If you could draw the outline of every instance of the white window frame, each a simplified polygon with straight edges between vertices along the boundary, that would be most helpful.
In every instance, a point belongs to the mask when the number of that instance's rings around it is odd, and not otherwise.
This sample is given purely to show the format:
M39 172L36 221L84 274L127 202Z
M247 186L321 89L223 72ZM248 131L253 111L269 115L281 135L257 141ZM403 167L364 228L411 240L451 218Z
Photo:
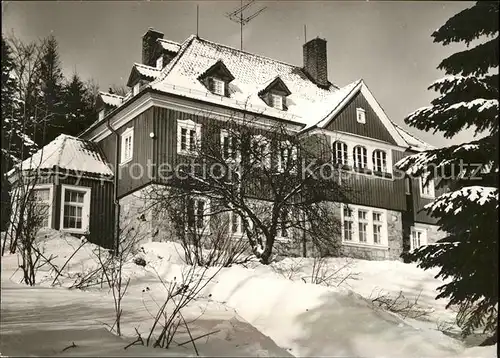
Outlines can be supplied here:
M134 143L134 127L130 127L125 130L120 137L120 142L121 140L120 147L121 147L120 152L120 163L121 165L125 164L129 162L133 159ZM130 143L130 151L127 151L126 145L127 141L127 139Z
M354 245L387 248L388 246L388 215L387 210L358 205L346 204L341 204L341 211L340 209L342 228L342 243L348 245ZM361 242L359 239L359 210L367 212L366 219L360 222L367 224L366 238L366 242ZM344 221L350 221L352 224L352 240L346 240L344 230ZM374 243L374 234L373 225L381 225L380 243ZM344 215L344 209L351 209L351 217L347 219ZM373 213L380 214L381 221L374 221Z
M417 248L428 244L427 237L427 230L424 228L411 226L410 245L410 251L412 251ZM416 247L415 246L414 242L414 238L417 234L421 234L420 241L420 245Z
M60 223L60 229L61 231L84 234L89 232L90 216L91 190L91 188L72 185L63 184L61 187L61 200ZM67 190L77 191L84 192L84 201L81 205L82 209L82 228L64 228L64 216L65 198L65 194Z
M271 107L272 107L279 110L283 110L283 105L284 99L282 95L271 93L270 96Z
M366 122L366 111L362 108L358 108L360 107L356 108L356 118L358 123L365 124Z
M372 162L373 171L375 171L383 173L387 173L388 169L387 164L387 152L381 149L374 149L372 153L372 158L373 164ZM381 165L381 170L377 170L377 162L380 161Z
M163 55L161 55L157 58L156 63L156 68L160 70L163 68Z
M264 161L259 160L263 158L257 158L262 165L266 168L269 169L271 165L271 144L268 138L264 136L259 134L260 135L253 135L251 138L250 146L251 144L250 163L255 162L253 166L257 166L260 164L256 162L256 158L254 158L253 149L254 143L257 143L266 154L262 154Z
M434 181L432 178L424 187L424 182L429 174L428 173L424 173L419 179L420 194L422 198L426 198L433 199L435 198L435 190Z
M44 226L44 227L51 228L53 227L53 192L54 192L53 188L53 184L36 184L32 189L33 191L40 190L44 190L49 189L49 195L48 202L49 206L48 211L49 216L48 219L48 226ZM25 190L30 190L30 186L26 186Z
M335 163L333 164L348 165L349 165L349 149L347 143L346 143L342 141L338 140L333 142L333 148L335 155L335 159L334 157ZM339 158L339 154L341 155Z
M283 172L285 169L285 164L289 159L289 148L290 150L291 158L293 165L288 172L295 173L297 169L297 147L293 145L290 141L287 140L279 143L277 157L277 168L279 172Z
M195 155L197 149L191 150L190 146L191 140L191 131L195 131L195 136L194 140L195 146L201 145L201 123L196 123L190 119L186 120L182 120L178 119L177 122L177 153L185 155ZM186 129L186 148L182 150L182 129Z
M243 226L242 219L240 215L233 211L229 211L229 224L228 231L229 229L229 234L234 237L241 237L243 234ZM233 230L233 219L236 215L237 223L237 229L235 233Z
M352 148L353 155L353 168L369 169L368 164L368 150L365 146L361 145L357 145ZM357 150L361 151L360 155L358 155ZM362 158L361 163L360 163L359 158L360 157ZM365 165L360 165L358 164L363 164ZM364 162L363 160L364 157Z
M188 202L193 199L195 204L194 211L194 218L195 222L194 224L197 232L205 235L209 235L211 231L210 224L210 215L205 214L210 212L210 199L206 197L197 195L194 195L187 198ZM197 226L197 216L198 202L203 200L204 204L203 225L201 228ZM186 232L189 228L189 213L187 205L186 208Z
M225 96L225 81L222 80L218 78L213 77L212 79L212 83L213 93L217 95L224 96Z
M277 227L276 240L281 241L290 241L291 239L290 235L291 235L290 227L282 229L282 225L281 223L277 225ZM290 221L290 216L292 215L291 210L288 210L288 212L284 211L287 209L283 208L279 218L280 222L283 221L283 215L285 215L285 222ZM286 234L286 236L283 236L283 230Z
M241 158L241 151L239 150L239 146L237 142L235 146L234 141L238 139L231 135L231 133L227 130L223 129L222 128L220 137L221 143L221 156L225 162L239 162ZM224 147L224 142L226 138L229 139L228 155L227 159L225 156ZM235 151L235 158L233 158L233 155Z

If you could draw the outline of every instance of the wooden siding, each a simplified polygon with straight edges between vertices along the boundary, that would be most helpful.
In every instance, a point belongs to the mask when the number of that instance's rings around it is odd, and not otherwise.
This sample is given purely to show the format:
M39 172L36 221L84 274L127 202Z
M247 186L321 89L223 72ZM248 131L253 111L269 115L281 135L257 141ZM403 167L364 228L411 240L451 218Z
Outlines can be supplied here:
M326 128L326 129L334 131L341 131L379 140L396 145L396 143L382 122L368 102L361 93L358 93L346 106L331 122ZM358 107L365 110L366 124L357 123L356 109Z

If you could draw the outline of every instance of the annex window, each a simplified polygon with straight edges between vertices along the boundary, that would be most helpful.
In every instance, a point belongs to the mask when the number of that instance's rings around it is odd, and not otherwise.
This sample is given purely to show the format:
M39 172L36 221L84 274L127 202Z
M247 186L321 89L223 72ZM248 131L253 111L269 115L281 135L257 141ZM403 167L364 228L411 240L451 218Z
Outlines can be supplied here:
M427 174L421 175L423 176L419 178L420 194L421 196L427 198L435 198L434 183L433 179L432 179L427 181L428 172ZM424 185L426 181L428 183Z
M335 157L334 160L335 164L346 165L348 165L348 147L346 143L340 141L336 141L337 142L334 142L334 153Z
M274 108L281 110L283 110L283 96L276 94L271 94L270 96L271 102L271 106Z
M256 166L261 165L267 168L270 168L271 156L270 145L269 140L265 137L261 135L254 135L251 140L250 151L250 165Z
M225 94L225 82L222 80L217 78L213 78L211 79L212 91L213 93L219 95L224 96Z
M222 158L225 160L231 160L235 161L240 159L240 155L238 143L238 138L230 133L229 131L225 130L221 130L221 146Z
M72 232L83 233L88 232L90 211L90 200L91 190L90 188L66 185L62 185L61 222L61 229Z
M373 170L379 172L386 173L387 171L387 160L386 153L383 151L378 149L373 151L372 157L373 161Z
M33 203L33 207L26 211L32 212L33 215L35 215L37 222L39 219L41 227L52 227L52 185L38 185L33 188L30 194L30 198L32 203Z
M411 233L410 250L413 250L420 247L421 246L427 245L427 233L425 229L423 229L412 227L411 229Z
M191 230L195 230L200 233L209 233L209 217L208 213L209 207L209 201L207 198L197 197L190 197L187 201L186 215L187 217L187 227Z
M355 146L353 151L354 167L357 168L367 168L367 150L365 147L361 146Z
M387 238L387 215L385 210L379 209L374 209L369 207L353 205L348 206L343 203L342 217L343 229L342 234L342 238L344 242L367 245L379 245L386 246L388 241Z
M121 136L121 157L120 164L128 163L131 159L132 161L133 153L133 139L134 131L133 127L125 130Z
M198 124L190 120L178 120L177 127L177 153L182 154L191 155L196 153L197 148L201 141L201 124Z
M356 112L357 122L363 124L367 123L366 122L366 114L364 109L360 108L356 108Z

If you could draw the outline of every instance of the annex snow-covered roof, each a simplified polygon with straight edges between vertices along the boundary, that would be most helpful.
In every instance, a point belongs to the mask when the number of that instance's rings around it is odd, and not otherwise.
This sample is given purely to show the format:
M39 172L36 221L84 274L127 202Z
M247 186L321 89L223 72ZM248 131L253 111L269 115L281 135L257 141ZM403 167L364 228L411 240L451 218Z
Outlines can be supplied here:
M111 94L106 92L101 92L100 90L99 94L103 102L108 105L115 107L119 107L123 102L123 97L115 94Z
M158 43L161 45L164 50L171 52L176 53L180 50L181 46L182 45L178 43L170 40L162 39L157 39Z
M96 143L67 135L61 134L56 138L34 154L22 162L20 166L23 170L44 169L53 169L55 166L61 169L74 171L80 173L89 173L107 176L113 176L112 171L98 147ZM8 174L10 176L16 169L12 169Z
M395 124L394 125L399 133L408 144L411 150L417 151L419 152L432 149L435 149L435 147L427 143L411 134L410 133L399 126Z

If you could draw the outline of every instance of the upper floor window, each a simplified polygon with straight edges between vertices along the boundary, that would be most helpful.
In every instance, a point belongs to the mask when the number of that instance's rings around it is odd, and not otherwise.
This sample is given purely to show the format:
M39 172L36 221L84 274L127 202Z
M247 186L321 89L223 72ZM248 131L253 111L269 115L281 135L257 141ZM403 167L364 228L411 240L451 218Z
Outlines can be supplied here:
M224 81L217 78L212 78L211 81L211 89L213 93L223 96L225 95L225 83Z
M177 120L177 152L180 154L190 154L188 155L196 154L197 147L201 142L201 124L196 123L191 120Z
M238 142L238 138L227 130L221 130L221 144L222 158L225 160L240 160L240 154Z
M354 167L357 168L367 168L367 150L365 147L361 146L355 146L353 151Z
M283 110L283 96L276 94L271 94L271 106L274 108L281 110Z
M379 172L383 172L383 173L387 172L387 161L386 154L384 151L380 150L374 150L373 153L373 170Z
M423 176L419 178L420 194L423 197L430 198L434 198L435 196L434 185L434 181L433 179L429 180L427 180L428 175L430 175L428 173L421 175ZM427 181L427 184L423 184Z
M138 94L140 89L140 84L139 82L137 83L133 86L132 93L133 97L134 96Z
M256 165L260 164L267 168L271 167L270 166L271 160L271 153L269 140L265 137L261 135L255 135L251 137L250 149L250 153L249 157L250 161L250 165Z
M334 161L336 164L347 165L348 163L348 147L346 143L340 141L336 141L335 143L334 141L334 154L335 156Z
M125 130L121 136L121 159L120 163L123 164L128 162L132 160L133 154L133 137L134 131L133 127Z
M104 119L105 115L105 110L103 109L99 111L98 118L100 120Z
M283 173L287 168L289 172L295 172L296 168L297 158L297 147L293 145L289 141L285 141L280 143L278 157L278 170Z
M427 245L427 233L425 229L418 228L412 227L411 230L410 251L418 248L421 246Z
M407 178L406 176L404 180L405 182L405 194L407 195L411 195L411 180L407 175Z
M163 67L163 55L161 55L161 57L160 55L156 61L156 68L160 69L160 71Z
M90 210L90 201L91 189L87 187L81 187L69 185L62 185L61 204L61 223L60 225L61 229L73 232L83 233L88 231Z
M356 114L357 122L363 124L367 123L366 122L366 117L365 110L361 108L356 108Z

